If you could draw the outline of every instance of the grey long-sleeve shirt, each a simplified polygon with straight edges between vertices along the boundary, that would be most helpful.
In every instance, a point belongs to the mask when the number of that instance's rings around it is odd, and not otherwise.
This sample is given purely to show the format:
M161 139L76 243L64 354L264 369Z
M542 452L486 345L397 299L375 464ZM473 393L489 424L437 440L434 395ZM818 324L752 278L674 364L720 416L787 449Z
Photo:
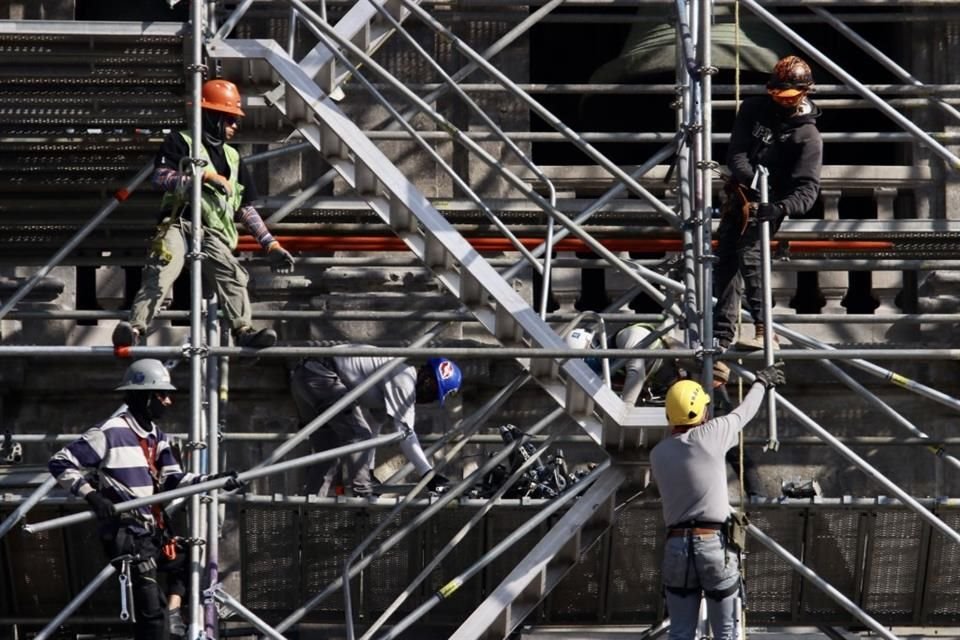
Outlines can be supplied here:
M731 513L727 485L725 454L737 441L738 434L759 410L765 391L763 384L754 383L743 402L729 414L713 419L684 433L670 436L656 445L651 453L652 472L661 495L664 522L667 527L692 520L700 522L723 523Z

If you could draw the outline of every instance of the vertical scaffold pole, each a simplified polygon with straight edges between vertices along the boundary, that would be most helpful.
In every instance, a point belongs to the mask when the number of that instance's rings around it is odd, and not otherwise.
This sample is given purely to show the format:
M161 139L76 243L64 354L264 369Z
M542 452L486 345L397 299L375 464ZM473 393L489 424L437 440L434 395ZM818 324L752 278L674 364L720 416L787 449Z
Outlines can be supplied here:
M765 366L771 366L774 362L774 331L772 317L772 277L770 243L770 221L760 222L761 236L762 275L763 295L764 358ZM768 440L764 448L765 451L778 451L779 445L776 412L776 391L772 388L767 394ZM761 203L769 203L768 181L769 171L762 165L758 165L756 170L758 178Z

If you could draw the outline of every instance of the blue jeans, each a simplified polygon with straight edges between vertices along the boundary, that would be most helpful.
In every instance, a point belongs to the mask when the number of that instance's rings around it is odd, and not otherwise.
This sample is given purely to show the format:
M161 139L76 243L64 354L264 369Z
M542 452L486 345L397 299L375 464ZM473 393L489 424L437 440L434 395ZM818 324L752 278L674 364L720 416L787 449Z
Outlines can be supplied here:
M735 640L738 626L736 600L739 590L740 576L738 555L732 550L726 549L724 539L719 532L710 536L668 537L665 544L662 574L670 620L669 640L693 640L696 636L701 596L706 593L708 618L715 640Z

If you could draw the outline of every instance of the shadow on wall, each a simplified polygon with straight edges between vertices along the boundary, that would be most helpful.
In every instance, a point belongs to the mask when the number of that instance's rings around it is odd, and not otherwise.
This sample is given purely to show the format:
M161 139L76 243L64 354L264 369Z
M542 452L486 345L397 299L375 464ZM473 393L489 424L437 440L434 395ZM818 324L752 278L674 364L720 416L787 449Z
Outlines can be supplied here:
M76 0L75 16L76 20L101 21L142 21L146 22L161 21L186 22L189 16L190 2L185 0L178 1L171 7L167 0L127 0L121 3L107 2L100 0Z

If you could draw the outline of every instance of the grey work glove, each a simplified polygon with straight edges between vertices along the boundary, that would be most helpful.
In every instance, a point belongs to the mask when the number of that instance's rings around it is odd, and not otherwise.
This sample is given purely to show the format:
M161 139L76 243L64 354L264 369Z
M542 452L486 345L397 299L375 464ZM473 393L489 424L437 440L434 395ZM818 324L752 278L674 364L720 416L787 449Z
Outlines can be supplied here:
M759 203L756 208L756 218L761 222L769 221L770 222L777 222L785 217L785 211L781 205L772 203Z
M99 491L92 491L84 496L84 498L95 513L98 519L102 521L111 519L117 515L117 511L113 502L106 498Z
M295 263L294 257L277 242L273 242L268 250L267 256L272 272L280 274L288 274L293 272Z
M755 373L756 381L762 383L767 390L772 389L779 385L785 384L785 376L783 371L784 361L779 361L771 365L760 370Z

